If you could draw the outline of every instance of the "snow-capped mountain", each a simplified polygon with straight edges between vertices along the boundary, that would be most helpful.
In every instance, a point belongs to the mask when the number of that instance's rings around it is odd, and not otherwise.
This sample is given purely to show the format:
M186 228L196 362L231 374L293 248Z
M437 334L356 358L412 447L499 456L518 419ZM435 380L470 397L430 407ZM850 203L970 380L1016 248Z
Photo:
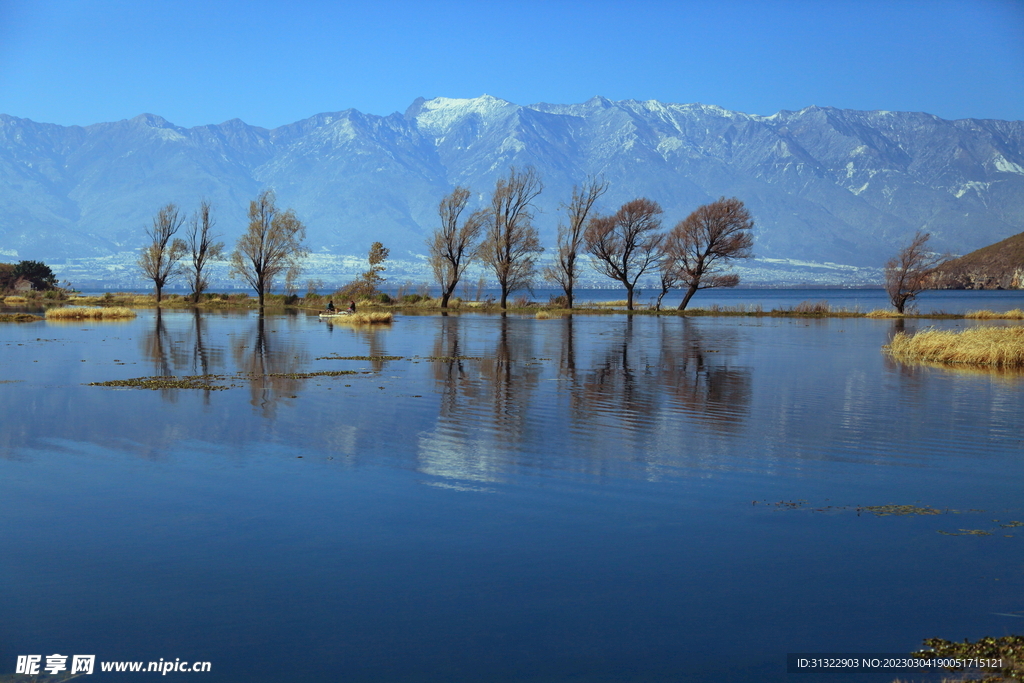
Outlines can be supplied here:
M639 195L662 203L666 229L701 204L725 195L742 198L757 220L755 251L758 256L876 267L917 228L933 232L935 248L962 254L1024 230L1024 121L948 120L921 113L843 110L817 107L760 117L704 105L593 99L581 104L521 106L486 95L473 99L417 99L406 112L380 117L352 110L321 114L271 131L236 121L185 129L153 115L83 127L65 127L0 115L0 252L5 260L100 256L139 249L156 210L171 201L190 211L203 196L214 202L218 229L230 245L245 228L247 203L264 187L275 188L280 206L293 208L307 226L310 246L323 253L364 254L371 241L380 240L398 257L422 253L425 235L435 227L437 202L455 185L469 185L481 203L509 166L535 165L545 185L536 219L544 244L553 245L561 204L570 198L572 186L590 175L603 175L611 185L601 208L609 211Z

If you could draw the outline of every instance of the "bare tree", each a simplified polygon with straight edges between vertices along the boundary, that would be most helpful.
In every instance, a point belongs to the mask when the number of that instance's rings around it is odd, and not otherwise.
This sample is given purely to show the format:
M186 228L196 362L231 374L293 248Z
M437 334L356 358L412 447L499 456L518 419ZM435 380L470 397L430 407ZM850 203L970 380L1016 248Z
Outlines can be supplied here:
M734 287L740 282L737 274L723 274L721 270L730 260L752 257L753 238L751 232L755 223L740 199L723 197L716 201L699 207L671 230L666 241L665 256L676 270L678 282L688 288L677 310L684 310L697 290L718 287Z
M250 202L248 229L239 239L235 249L230 256L231 267L230 276L240 276L257 291L260 309L264 307L265 293L270 290L276 277L285 272L287 279L294 280L301 268L301 260L308 252L302 241L305 237L305 227L291 209L281 213L275 206L276 197L273 190L267 189L260 193L256 199Z
M597 200L608 190L608 183L601 179L591 177L586 180L582 186L574 186L572 197L568 205L562 204L567 212L567 224L560 223L558 227L558 249L554 263L544 269L545 277L559 284L565 293L568 308L572 310L574 301L573 293L576 282L579 276L579 257L585 248L585 232L587 218Z
M447 309L450 298L474 255L475 243L487 218L487 211L482 209L470 214L460 226L459 221L467 206L471 193L468 188L459 186L442 199L438 207L438 212L441 224L427 241L429 253L429 261L435 276L441 287L441 309Z
M620 281L627 289L627 310L633 310L634 288L640 277L660 260L663 235L658 232L661 226L659 215L664 213L658 203L646 198L638 198L623 205L614 215L591 218L584 235L587 250L596 260L593 267L609 277Z
M948 256L936 254L927 250L926 246L931 234L918 231L909 244L886 262L884 270L885 274L886 290L892 304L900 314L904 313L906 305L927 287L931 275L940 264L947 260Z
M137 262L145 278L153 280L157 304L161 301L163 288L168 281L181 274L182 268L180 261L187 248L184 241L173 237L183 224L184 218L175 204L171 203L160 209L153 221L153 226L145 231L150 241L142 250Z
M517 289L530 288L536 272L536 255L543 251L536 228L532 224L532 203L543 188L534 168L530 167L520 173L512 166L508 178L499 178L491 198L491 207L487 215L485 239L480 249L481 259L493 269L501 289L500 307L506 309L508 293Z
M210 286L205 270L210 261L218 260L223 256L224 243L214 241L215 237L211 232L214 222L212 218L212 207L209 200L202 199L199 208L190 220L186 235L186 241L189 258L185 266L185 271L192 285L194 302L198 304L201 294Z

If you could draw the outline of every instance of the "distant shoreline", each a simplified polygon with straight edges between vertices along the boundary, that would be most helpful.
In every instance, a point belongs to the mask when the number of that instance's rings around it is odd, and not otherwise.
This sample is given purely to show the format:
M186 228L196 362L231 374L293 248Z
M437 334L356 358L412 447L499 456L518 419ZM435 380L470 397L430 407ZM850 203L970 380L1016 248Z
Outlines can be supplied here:
M888 307L862 310L831 304L828 300L806 301L767 308L761 304L738 303L733 305L696 305L679 312L674 306L664 306L659 310L646 303L639 303L634 311L625 311L625 300L583 301L572 309L562 308L556 302L543 303L521 296L511 300L506 313L517 315L533 315L539 318L554 318L572 315L606 315L619 314L696 317L764 317L832 318L913 319L954 319L1023 320L1024 316L1020 305L1006 311L995 311L981 307L961 312L939 311L916 311L900 314ZM62 301L42 300L6 301L5 308L53 308L59 306L154 308L173 310L258 310L257 299L245 291L228 294L206 293L198 305L180 294L165 294L158 308L155 297L152 293L112 292L97 296L74 295ZM360 310L388 311L420 315L446 312L450 314L483 313L499 313L503 311L492 298L473 301L454 298L447 310L441 309L439 299L415 295L405 297L406 301L359 301ZM322 295L314 294L305 297L295 295L267 294L265 310L273 312L306 312L312 315L323 311L336 293ZM805 291L823 291L822 287Z

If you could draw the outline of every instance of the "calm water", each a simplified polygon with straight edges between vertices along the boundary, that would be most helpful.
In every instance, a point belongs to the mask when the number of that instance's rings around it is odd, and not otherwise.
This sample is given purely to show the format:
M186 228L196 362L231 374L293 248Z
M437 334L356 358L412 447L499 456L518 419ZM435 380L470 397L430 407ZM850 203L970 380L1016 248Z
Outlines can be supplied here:
M1024 529L999 526L1024 519L1024 378L895 366L879 350L900 323L860 319L816 320L599 316L557 320L490 316L400 316L389 329L355 330L300 316L145 311L128 323L0 326L0 501L0 674L13 673L18 654L95 654L98 660L210 660L211 673L168 675L207 681L830 681L784 672L787 652L909 652L930 636L958 639L1022 632L1024 609ZM148 376L212 374L222 390L109 388L86 383ZM879 517L856 507L888 504L932 505L944 515ZM93 680L135 680L130 674L95 674ZM990 536L946 535L963 529L989 531ZM835 679L892 681L892 674ZM341 370L356 374L305 377L301 374ZM970 325L964 321L937 321L937 328Z

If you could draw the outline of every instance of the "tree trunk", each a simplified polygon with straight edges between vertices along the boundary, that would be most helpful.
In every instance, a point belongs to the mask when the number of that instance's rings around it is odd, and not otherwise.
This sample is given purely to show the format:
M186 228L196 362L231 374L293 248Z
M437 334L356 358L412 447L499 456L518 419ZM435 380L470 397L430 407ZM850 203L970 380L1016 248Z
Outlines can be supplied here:
M162 295L162 287L158 285L155 286L156 298L156 302L158 305L161 301Z
M697 287L693 285L690 285L684 297L677 310L681 311L685 310L686 307L690 300L697 290Z
M655 311L660 311L663 298L668 292L670 288L663 287L657 299L655 307Z
M508 291L505 286L502 286L500 302L500 308L504 310L507 308L507 301Z
M567 303L568 309L573 309L574 298L573 295L573 287L569 287L565 289L566 293Z
M633 287L628 284L626 285L627 291L627 310L632 311L633 309Z
M441 298L441 309L447 309L448 307L449 300L452 290L443 290Z

